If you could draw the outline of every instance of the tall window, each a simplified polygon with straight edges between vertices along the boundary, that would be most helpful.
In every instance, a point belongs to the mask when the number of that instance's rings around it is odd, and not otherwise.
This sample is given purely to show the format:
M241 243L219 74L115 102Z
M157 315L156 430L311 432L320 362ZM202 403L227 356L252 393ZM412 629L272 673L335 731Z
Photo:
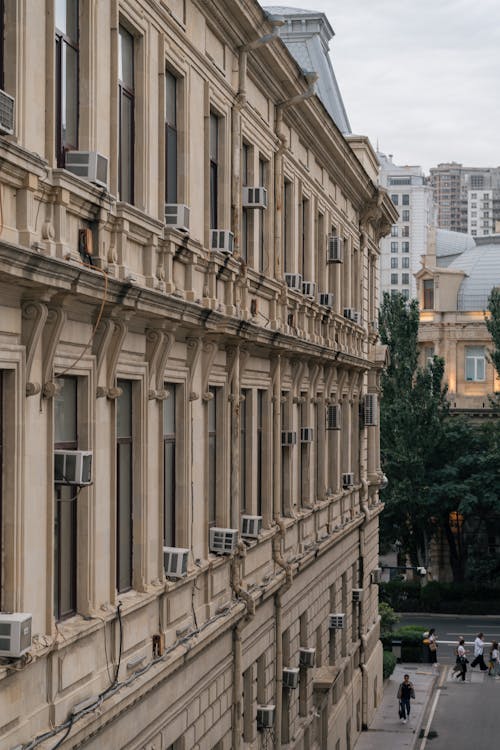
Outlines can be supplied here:
M257 212L258 226L258 255L257 270L264 273L264 244L265 214L264 210L260 210ZM265 187L266 183L266 162L259 158L259 178L258 182L259 186Z
M165 79L165 156L166 160L165 171L166 184L165 187L165 201L170 204L174 204L178 203L177 192L178 156L177 119L177 90L178 82L176 77L171 73L167 69Z
M54 565L54 616L58 620L71 616L76 612L77 530L77 503L76 499L77 489L74 485L58 485L55 492ZM59 450L76 450L78 446L77 426L78 422L77 405L77 379L73 377L65 377L58 380L62 387L54 399L54 449Z
M403 194L402 197L402 205L409 205L410 203L410 198L409 194Z
M170 395L163 403L163 444L164 466L164 542L166 546L176 546L176 463L176 412L177 390L175 384L166 384L166 389Z
M391 253L397 253L398 251L398 242L396 241L391 241Z
M4 0L0 0L0 89L5 90L5 82L4 59L4 47L5 25L5 9Z
M214 229L218 227L219 177L219 119L214 113L210 113L210 120L209 147L210 171L210 228Z
M478 346L465 347L465 377L466 381L485 381L485 351L484 347Z
M55 5L56 49L55 64L56 86L56 143L57 163L59 167L64 167L66 151L78 149L78 109L79 39L79 26L78 22L79 8L78 0L56 0Z
M409 268L410 266L410 261L409 257L403 257L402 260L402 268Z
M247 504L248 458L248 415L250 400L250 389L244 389L240 392L244 400L241 402L240 413L240 501L241 513L244 514L249 510Z
M119 192L120 200L130 203L134 203L134 126L135 112L134 67L134 37L120 24L119 31Z
M208 390L213 397L208 402L208 522L209 526L216 526L218 466L217 447L217 427L219 399L218 398L219 389L211 386Z
M292 197L292 182L285 180L284 185L283 216L283 272L292 272L292 268L293 248L291 247L292 235L292 218L293 214Z
M263 453L264 447L263 431L264 427L264 412L265 390L257 390L257 421L256 425L257 429L257 475L256 479L257 483L256 489L257 491L257 515L262 515L263 511L263 500L264 496L263 477L263 471L264 457Z
M241 245L240 250L242 258L246 263L248 259L248 221L249 217L247 208L242 208L242 215L241 238ZM248 186L250 152L250 147L248 144L244 143L242 147L242 162L241 166L242 186Z
M395 269L398 268L398 258L396 257L391 257L391 268Z
M300 270L304 278L305 276L307 268L306 262L308 254L309 223L309 200L305 198L302 200L301 225L301 260Z
M3 506L4 467L3 452L4 454L4 373L0 370L0 611L3 611L3 602L4 580L3 572L4 546L5 546L4 539ZM0 6L0 11L3 9Z
M423 308L431 311L434 307L434 279L428 279L423 281L423 294L424 292Z
M122 392L117 401L117 441L116 450L117 472L117 512L116 517L117 527L116 531L117 573L117 591L121 592L129 590L132 586L133 524L133 391L132 380L119 380L118 385Z

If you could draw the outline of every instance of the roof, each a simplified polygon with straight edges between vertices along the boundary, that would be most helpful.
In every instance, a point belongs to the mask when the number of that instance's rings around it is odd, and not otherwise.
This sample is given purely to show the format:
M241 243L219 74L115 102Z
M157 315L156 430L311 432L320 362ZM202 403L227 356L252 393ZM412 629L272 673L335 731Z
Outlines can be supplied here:
M467 249L457 257L452 259L448 265L448 269L463 270L467 275L461 283L458 295L458 306L460 310L486 310L489 294L494 287L500 287L500 236L492 237L489 244L476 245Z
M456 232L439 228L436 228L436 260L438 266L449 266L456 256L461 256L467 250L476 247L475 239L470 235L465 233Z
M318 11L299 9L286 6L267 6L263 9L270 14L284 16L285 24L279 28L279 35L298 64L305 72L313 71L318 74L317 89L317 95L339 129L344 135L351 134L351 128L329 54L329 41L334 37L334 32L325 14Z

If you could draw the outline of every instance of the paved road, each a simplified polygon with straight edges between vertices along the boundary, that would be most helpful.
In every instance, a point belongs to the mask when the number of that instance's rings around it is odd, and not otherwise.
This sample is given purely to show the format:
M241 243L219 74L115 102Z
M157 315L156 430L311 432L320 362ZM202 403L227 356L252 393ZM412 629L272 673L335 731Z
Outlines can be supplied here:
M499 728L498 719L498 707L500 703L500 680L496 680L480 672L477 668L467 675L468 680L464 683L454 680L451 667L442 667L442 673L434 699L430 703L423 724L425 735L423 739L418 739L414 750L487 750L498 747Z
M421 626L423 632L433 626L436 630L439 642L438 661L443 664L450 664L455 662L455 649L459 636L463 636L468 644L467 648L470 661L473 653L472 643L480 630L484 633L485 649L485 658L488 654L490 645L493 640L500 641L500 616L489 616L485 617L475 616L412 614L403 613L399 625L416 625ZM477 746L474 750L483 750Z

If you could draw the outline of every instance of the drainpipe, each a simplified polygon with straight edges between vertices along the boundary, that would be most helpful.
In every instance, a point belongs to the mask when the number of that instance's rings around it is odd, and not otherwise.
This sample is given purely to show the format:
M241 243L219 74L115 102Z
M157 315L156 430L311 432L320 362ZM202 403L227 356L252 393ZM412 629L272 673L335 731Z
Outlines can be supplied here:
M253 598L241 585L241 559L247 554L244 545L241 541L236 552L231 561L231 586L236 598L245 601L246 611L242 618L233 628L233 710L232 733L232 749L237 750L241 747L243 706L242 704L243 686L242 663L242 631L255 615L255 602Z

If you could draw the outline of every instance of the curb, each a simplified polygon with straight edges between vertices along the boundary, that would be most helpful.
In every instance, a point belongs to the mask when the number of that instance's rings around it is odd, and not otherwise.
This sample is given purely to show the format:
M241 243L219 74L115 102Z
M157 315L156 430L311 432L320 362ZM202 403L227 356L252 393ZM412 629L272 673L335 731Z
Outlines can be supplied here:
M419 740L421 740L420 734L424 720L427 715L429 705L435 694L437 682L441 675L443 670L447 669L447 667L443 665L438 668L433 678L426 702L423 704L423 708L419 719L415 726L415 729L413 741L410 745L410 750L414 750Z

